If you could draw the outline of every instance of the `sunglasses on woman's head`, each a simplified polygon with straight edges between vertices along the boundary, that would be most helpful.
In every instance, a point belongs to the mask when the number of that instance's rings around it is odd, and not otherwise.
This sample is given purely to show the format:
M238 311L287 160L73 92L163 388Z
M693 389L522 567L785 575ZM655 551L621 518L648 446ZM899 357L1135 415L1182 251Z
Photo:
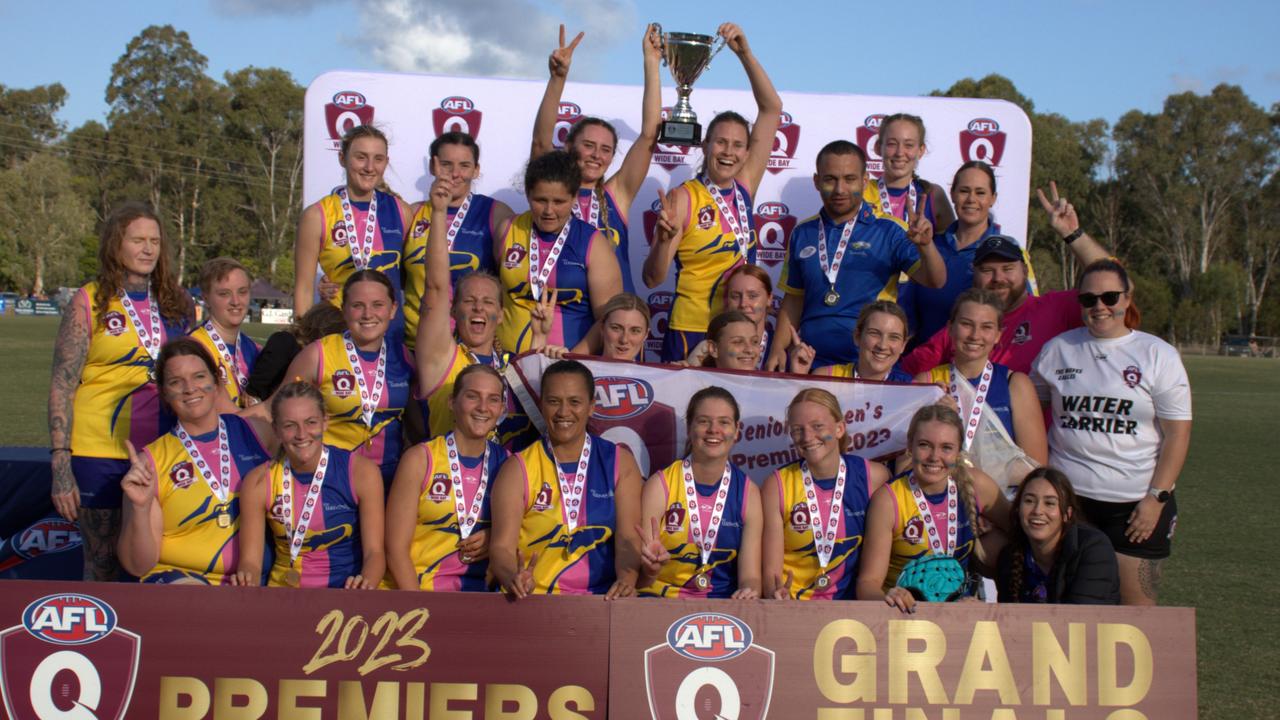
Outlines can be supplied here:
M1121 296L1125 294L1123 291L1109 291L1098 294L1088 293L1078 293L1078 301L1081 306L1086 309L1092 308L1097 304L1099 300L1106 306L1111 307L1117 304Z

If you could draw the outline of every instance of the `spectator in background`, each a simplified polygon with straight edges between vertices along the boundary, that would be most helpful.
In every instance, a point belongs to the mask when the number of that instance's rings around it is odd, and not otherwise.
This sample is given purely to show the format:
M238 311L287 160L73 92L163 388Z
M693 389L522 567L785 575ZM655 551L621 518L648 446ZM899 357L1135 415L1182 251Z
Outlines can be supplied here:
M302 348L326 335L342 332L346 327L341 310L328 302L315 304L300 316L295 313L293 320L288 329L276 332L268 338L250 372L246 388L249 395L258 398L269 398L285 380L287 369Z

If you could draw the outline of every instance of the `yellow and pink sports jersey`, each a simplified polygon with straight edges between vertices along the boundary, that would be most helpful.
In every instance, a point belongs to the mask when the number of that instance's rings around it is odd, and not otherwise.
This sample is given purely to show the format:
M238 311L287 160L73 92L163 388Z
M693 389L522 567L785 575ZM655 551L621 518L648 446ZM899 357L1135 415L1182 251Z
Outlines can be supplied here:
M531 213L526 212L513 219L503 242L499 273L506 295L497 336L502 348L518 353L528 349L532 340L531 313L536 304L529 281L531 242L537 237L540 265L546 262L557 236L540 232L534 227ZM590 300L588 268L591 244L598 231L585 222L571 217L569 233L547 279L544 292L558 291L556 310L551 332L547 338L548 343L572 347L584 337L595 321Z
M325 410L329 420L324 441L346 450L352 450L378 464L387 484L393 476L401 453L401 416L410 397L414 368L399 340L388 335L386 339L385 386L370 426L365 423L356 371L347 354L345 334L332 334L317 340L322 354L315 380L325 400ZM365 385L373 393L375 387L378 352L356 351Z
M240 408L248 407L248 396L242 394L236 373L247 380L260 349L254 341L244 332L239 333L234 347L226 345L236 368L231 367L213 339L206 325L202 325L189 335L202 344L208 350L218 369L219 380L234 403Z
M267 583L272 586L287 586L286 575L292 568L300 573L300 588L343 587L347 579L360 573L363 563L358 507L359 499L351 479L351 452L327 445L329 452L329 461L314 513L306 530L302 547L295 562L290 555L290 540L283 522L283 460L272 461L269 470L271 504L268 516L268 528L274 544L274 561ZM297 525L315 474L293 472L291 520Z
M757 239L753 224L751 206L752 200L745 186L735 181L735 189L742 194L747 212L745 218L737 218L747 238L739 238L732 232L730 223L722 215L715 200L701 180L693 178L679 186L688 192L690 200L689 216L676 252L675 300L671 310L669 326L676 330L705 333L713 315L723 306L725 278L738 264L755 262ZM737 210L733 192L721 191L725 204L736 216Z
M836 478L814 478L814 482L819 518L811 517L800 462L781 467L776 473L779 484L784 546L783 577L789 572L793 574L792 595L798 599L813 600L853 599L867 509L869 505L869 467L865 459L852 455L842 455L847 469L841 512L838 518L834 550L826 570L830 583L825 589L818 587L818 579L822 573L813 531L814 524L824 531L831 511Z
M906 476L897 479L879 490L890 494L894 501L896 510L893 541L891 547L890 566L882 589L887 590L896 585L898 577L908 562L931 553L925 524L911 488L910 477ZM970 521L963 502L958 502L956 513L958 520L956 543L952 556L966 566L973 547L974 537ZM936 529L941 537L947 537L947 509L946 492L936 496L925 495L926 502L931 510Z
M318 259L320 267L331 281L341 286L356 269L351 250L351 243L363 237L370 202L351 201L354 228L358 238L349 238L342 208L341 198L334 192L318 201L323 217L323 237ZM385 273L397 289L397 302L401 294L401 262L405 235L399 198L377 190L377 218L373 240L373 249L368 268ZM332 300L334 305L341 307L342 299L340 291Z

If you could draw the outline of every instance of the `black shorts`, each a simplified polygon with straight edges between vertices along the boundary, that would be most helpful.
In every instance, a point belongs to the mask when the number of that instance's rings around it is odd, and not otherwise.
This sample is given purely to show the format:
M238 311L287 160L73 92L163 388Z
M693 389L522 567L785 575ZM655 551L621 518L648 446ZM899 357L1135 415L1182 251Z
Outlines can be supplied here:
M1092 525L1107 535L1117 553L1135 558L1156 560L1167 558L1171 553L1171 544L1177 521L1176 497L1171 496L1165 504L1150 537L1144 543L1133 543L1125 535L1129 517L1138 502L1107 502L1080 496L1078 498L1085 519Z

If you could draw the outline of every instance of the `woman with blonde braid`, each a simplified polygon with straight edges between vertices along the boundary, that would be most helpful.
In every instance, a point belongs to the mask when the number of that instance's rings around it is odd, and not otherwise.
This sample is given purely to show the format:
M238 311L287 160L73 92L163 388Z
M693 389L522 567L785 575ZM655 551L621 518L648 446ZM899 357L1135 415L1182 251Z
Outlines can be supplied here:
M908 428L908 451L914 469L874 493L867 515L862 563L857 580L857 599L866 600L880 599L906 613L914 612L916 600L911 590L897 585L901 573L911 561L931 555L951 556L967 571L972 557L983 564L998 551L998 547L986 547L1002 540L1000 533L991 533L983 540L983 528L975 520L980 515L1002 530L1008 526L1008 502L994 481L982 471L968 467L962 454L963 426L958 412L944 405L927 405L916 411Z

